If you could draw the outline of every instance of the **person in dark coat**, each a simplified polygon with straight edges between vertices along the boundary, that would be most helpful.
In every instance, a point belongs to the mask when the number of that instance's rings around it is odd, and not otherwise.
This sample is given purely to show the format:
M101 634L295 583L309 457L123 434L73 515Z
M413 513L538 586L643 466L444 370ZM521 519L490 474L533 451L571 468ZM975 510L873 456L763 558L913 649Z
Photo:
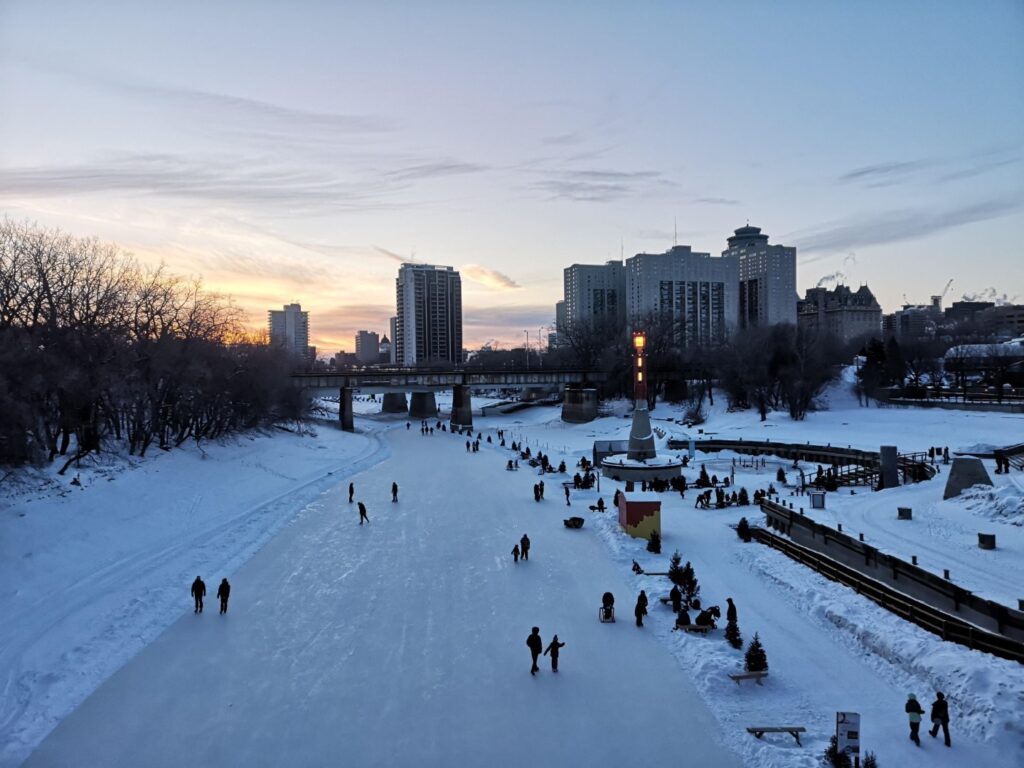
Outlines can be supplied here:
M393 481L391 491L392 489L392 502L395 503L398 501L398 486L396 482Z
M360 518L359 522L361 526L364 522L368 523L369 522L367 513L366 508L363 502L358 502L358 509Z
M678 630L691 625L691 618L686 608L683 606L677 614L675 625L672 631Z
M194 597L195 605L194 613L201 613L203 609L203 599L206 593L206 589L205 584L198 575L197 576L191 587L191 595Z
M548 655L550 651L552 671L556 673L558 672L558 661L560 648L565 646L565 643L559 642L557 635L554 635L552 641L544 651L544 655Z
M674 585L673 586L670 592L670 599L673 611L677 614L681 609L682 596L678 586Z
M351 505L354 497L354 483L350 482L348 492L348 501Z
M643 627L643 618L647 613L648 602L646 594L644 590L641 590L640 594L639 594L635 609L636 625L639 627Z
M524 533L520 541L520 549L523 560L529 560L529 551L531 543L527 535Z
M737 620L737 611L735 606L731 597L727 598L727 607L726 616L727 622L731 622L735 623Z
M217 595L220 601L220 614L225 614L227 611L229 595L230 595L230 584L226 578L223 578L218 588Z
M542 479L538 484L539 489L540 493L540 498L543 499L544 497L544 482Z
M514 563L518 563L520 556L520 549L518 544L515 544L511 553L514 559Z
M535 502L539 502L541 498L539 485L534 483L533 490Z
M919 731L923 710L915 695L912 692L908 697L905 707L905 711L908 715L910 731L910 738L918 747L920 744Z
M571 506L570 497L570 490L568 486L567 485L564 489L564 493L566 501L567 506Z
M533 627L531 634L527 639L526 643L530 650L532 659L531 675L535 675L539 668L537 664L538 659L542 652L543 644L539 634L539 627Z
M936 699L931 705L930 718L933 725L929 732L933 738L937 737L938 732L941 727L943 733L945 746L950 747L951 743L948 726L949 720L948 703L942 692L936 692Z

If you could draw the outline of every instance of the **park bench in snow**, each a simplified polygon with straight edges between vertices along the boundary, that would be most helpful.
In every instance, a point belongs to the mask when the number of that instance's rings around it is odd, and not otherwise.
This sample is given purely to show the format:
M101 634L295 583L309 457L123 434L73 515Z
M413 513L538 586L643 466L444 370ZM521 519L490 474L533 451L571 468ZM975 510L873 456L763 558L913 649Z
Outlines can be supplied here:
M787 726L775 727L748 727L746 730L760 740L764 733L778 733L785 732L793 736L797 744L801 746L800 737L800 733L807 732L804 727Z
M751 679L755 680L757 685L762 685L762 679L768 676L768 671L757 671L738 674L729 674L728 677L734 681L738 687L742 680Z

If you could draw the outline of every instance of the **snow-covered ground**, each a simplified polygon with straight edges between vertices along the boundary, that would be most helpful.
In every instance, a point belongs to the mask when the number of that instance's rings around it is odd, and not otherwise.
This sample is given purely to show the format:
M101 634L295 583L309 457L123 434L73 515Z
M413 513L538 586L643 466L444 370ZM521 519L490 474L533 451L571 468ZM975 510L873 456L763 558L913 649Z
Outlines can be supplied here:
M655 557L619 530L613 514L585 511L601 494L609 504L615 485L603 479L601 491L577 492L567 509L553 475L543 504L532 501L532 472L506 473L494 429L572 465L596 440L627 437L626 403L612 404L613 415L582 426L562 423L557 408L540 406L505 416L475 417L477 429L495 441L468 455L461 439L404 430L404 418L379 416L377 403L357 401L357 436L320 426L316 438L279 433L207 448L207 459L190 449L157 456L129 468L82 471L83 486L0 496L0 612L0 677L5 687L0 719L0 765L17 765L34 750L30 765L249 765L292 764L421 765L590 762L597 765L690 762L703 765L815 766L833 728L835 710L861 711L865 746L879 754L881 765L1002 766L1024 764L1024 667L948 644L761 545L740 543L730 527L743 513L756 522L757 510L694 510L691 497L663 496L664 554ZM964 586L1007 601L1021 596L1020 478L996 476L997 488L942 503L942 476L928 483L877 493L831 494L822 518L934 569L948 567ZM830 410L812 413L800 424L775 413L762 425L754 413L727 413L719 397L703 429L718 436L821 442L868 448L894 443L903 451L1020 442L1024 416L861 407L841 385L830 392ZM666 578L631 574L632 559L661 572L675 548L694 564L706 604L735 598L744 639L760 633L772 671L763 688L727 680L743 663L717 631L710 638L671 633L672 614L654 599L669 592ZM926 737L920 751L907 740L903 701L911 690L927 705L936 689L951 698L953 750ZM525 637L533 623L566 641L559 676L529 677ZM229 616L193 616L187 587L198 571L212 590L223 574L234 584ZM747 725L807 726L803 749L785 735L755 740ZM370 508L371 525L360 528L343 495L350 477ZM651 422L671 436L685 436L678 410L659 403ZM616 593L620 622L609 627L595 621L599 597L607 588ZM739 469L736 482L752 491L775 480L775 463L762 470ZM525 530L535 542L532 562L513 568L507 551ZM642 587L653 599L646 629L632 627L631 607ZM998 533L999 550L976 550L979 530ZM568 531L560 520L570 512L588 518L582 531ZM913 506L915 520L896 522L895 507ZM730 455L699 455L711 472ZM392 478L402 487L399 505L388 503Z

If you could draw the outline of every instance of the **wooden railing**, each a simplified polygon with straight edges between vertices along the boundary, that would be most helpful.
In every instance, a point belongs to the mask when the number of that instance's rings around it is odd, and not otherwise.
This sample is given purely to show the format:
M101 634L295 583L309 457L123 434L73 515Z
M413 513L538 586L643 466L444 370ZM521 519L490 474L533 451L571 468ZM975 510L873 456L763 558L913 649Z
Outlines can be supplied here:
M828 557L760 528L751 528L751 534L754 539L811 568L825 577L848 586L889 611L948 641L1024 664L1024 643L980 628L896 590Z

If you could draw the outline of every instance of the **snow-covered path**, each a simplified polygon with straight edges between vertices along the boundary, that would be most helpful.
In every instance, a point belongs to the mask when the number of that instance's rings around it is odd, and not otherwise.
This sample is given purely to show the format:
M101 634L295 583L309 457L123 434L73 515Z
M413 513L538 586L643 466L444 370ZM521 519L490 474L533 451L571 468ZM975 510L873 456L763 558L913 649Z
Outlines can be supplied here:
M463 440L441 432L429 437L401 430L391 432L392 458L355 477L358 498L367 503L371 523L360 528L355 508L346 503L344 483L322 494L234 576L230 614L218 617L212 597L203 616L194 616L183 596L181 618L65 719L28 760L27 766L418 765L498 765L524 762L534 766L663 764L670 754L707 767L740 764L722 744L719 728L686 673L650 629L637 629L629 619L637 588L591 528L570 532L560 522L566 509L553 485L544 504L533 503L530 473L506 473L492 450L467 455ZM525 638L535 623L547 643L555 632L566 644L557 676L548 667L531 679ZM597 605L605 589L616 593L622 619L612 626L597 623ZM508 552L524 531L533 539L531 561L514 566ZM401 485L400 503L389 503L392 479ZM212 593L222 574L203 574Z

